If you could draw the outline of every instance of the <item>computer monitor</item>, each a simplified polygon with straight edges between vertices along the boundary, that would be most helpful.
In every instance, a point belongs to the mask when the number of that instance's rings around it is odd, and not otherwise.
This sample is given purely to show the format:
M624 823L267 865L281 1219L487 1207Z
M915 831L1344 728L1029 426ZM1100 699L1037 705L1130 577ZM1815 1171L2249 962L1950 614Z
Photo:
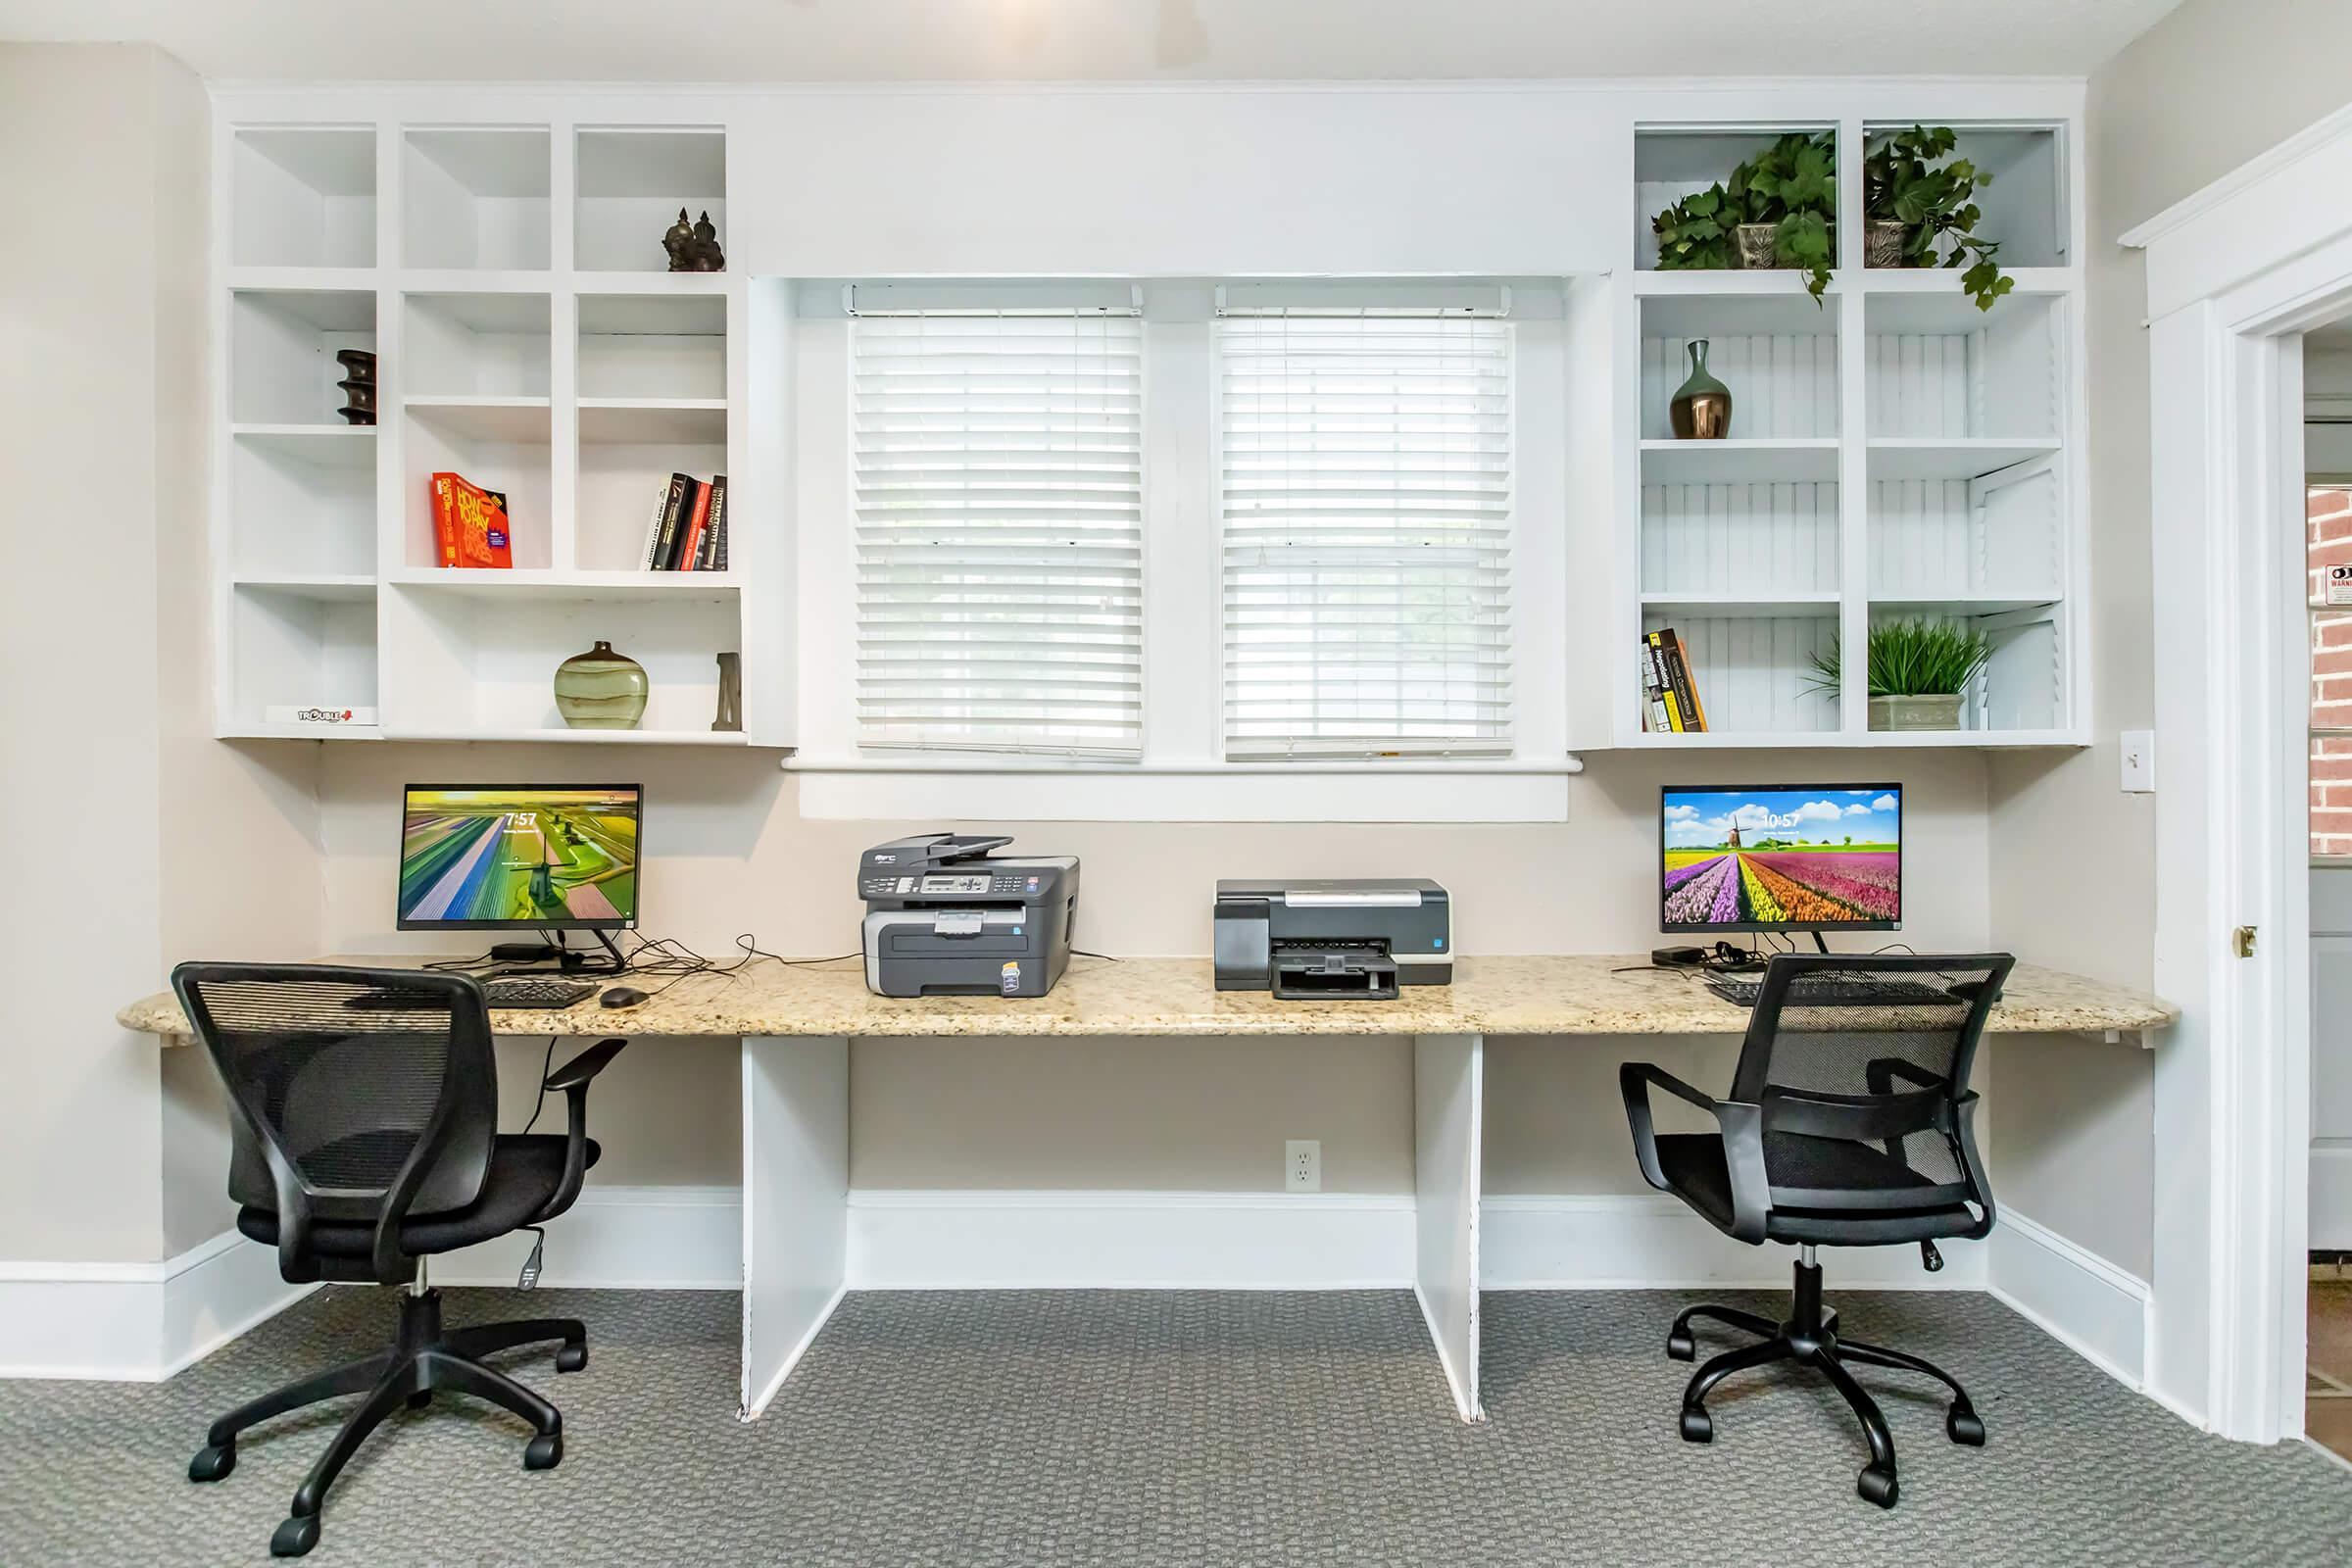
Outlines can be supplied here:
M611 931L637 925L642 787L627 785L410 785L405 789L396 924L401 930L504 929Z
M1894 784L1841 785L1669 786L1662 791L1661 929L1671 932L1889 930L1901 920L1901 786Z

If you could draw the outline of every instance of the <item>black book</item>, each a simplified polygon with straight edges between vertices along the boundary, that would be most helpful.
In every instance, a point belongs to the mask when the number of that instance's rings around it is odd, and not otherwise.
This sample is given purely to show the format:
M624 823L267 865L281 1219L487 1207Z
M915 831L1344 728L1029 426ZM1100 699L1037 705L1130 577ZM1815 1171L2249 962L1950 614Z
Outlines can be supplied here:
M708 515L697 569L724 571L728 566L725 509L727 490L727 475L717 474L711 482Z
M694 482L689 475L673 472L670 478L660 528L647 564L649 569L660 570L672 568L680 529L690 516Z

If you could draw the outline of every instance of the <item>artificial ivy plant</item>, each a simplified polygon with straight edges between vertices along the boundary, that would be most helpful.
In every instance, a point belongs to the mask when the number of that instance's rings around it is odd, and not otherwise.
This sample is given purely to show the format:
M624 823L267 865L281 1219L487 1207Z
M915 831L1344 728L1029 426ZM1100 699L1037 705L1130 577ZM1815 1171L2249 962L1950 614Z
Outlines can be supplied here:
M1903 253L1909 266L1968 267L1961 284L1984 312L2014 287L2014 279L2001 272L1994 259L2000 244L1973 232L1983 214L1973 199L1979 188L1991 184L1992 176L1966 159L1953 156L1958 138L1949 126L1912 128L1873 136L1864 164L1865 212L1868 220L1899 221L1905 225Z
M1660 270L1706 270L1727 268L1733 264L1733 229L1741 224L1773 224L1778 264L1806 271L1808 292L1819 302L1830 280L1833 256L1831 225L1836 210L1836 152L1834 132L1790 132L1736 167L1727 179L1678 201L1653 219L1653 230L1660 242Z

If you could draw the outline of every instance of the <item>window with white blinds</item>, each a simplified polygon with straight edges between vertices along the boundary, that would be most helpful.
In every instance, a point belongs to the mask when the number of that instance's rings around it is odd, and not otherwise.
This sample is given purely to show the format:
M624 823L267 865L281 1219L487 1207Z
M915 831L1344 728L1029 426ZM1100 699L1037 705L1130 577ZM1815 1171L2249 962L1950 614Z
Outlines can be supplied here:
M1035 313L861 315L854 322L854 492L858 571L857 727L860 746L1125 758L1140 756L1142 737L1142 328L1134 314Z
M1277 315L1229 318L1219 323L1225 756L1235 760L1505 755L1511 750L1512 335L1507 323L1494 318Z

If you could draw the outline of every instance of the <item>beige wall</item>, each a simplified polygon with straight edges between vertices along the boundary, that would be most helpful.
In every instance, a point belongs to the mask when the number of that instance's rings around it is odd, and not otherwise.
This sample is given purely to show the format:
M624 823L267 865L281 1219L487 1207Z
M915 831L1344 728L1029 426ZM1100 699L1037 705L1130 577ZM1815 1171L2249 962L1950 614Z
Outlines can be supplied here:
M2115 244L2120 234L2352 99L2352 7L2322 0L2190 0L2090 78L2087 300L2095 747L2076 756L1996 758L1990 771L1990 918L2001 943L2042 961L2162 991L2164 977L2151 974L2154 884L2153 799L2120 793L2118 732L2152 724L2149 516L2149 398L2142 258ZM2152 1061L2138 1054L2004 1042L1994 1052L2002 1082L2035 1084L2029 1110L2004 1118L2003 1200L2144 1277L2151 1265ZM2165 737L2158 737L2158 781L2162 785Z
M9 568L0 579L0 793L15 808L9 899L0 902L0 940L22 984L1 1050L0 1257L150 1260L190 1247L226 1224L222 1120L207 1063L189 1052L161 1066L152 1041L116 1029L109 1015L121 998L154 988L172 958L193 953L306 952L316 947L319 910L313 747L244 755L210 741L206 619L208 102L201 82L170 58L144 46L0 47L0 200L15 226L0 253L0 473L5 473ZM70 1204L28 1201L39 1193L71 1193Z
M1568 823L1501 826L849 822L802 819L776 756L625 748L326 746L321 809L329 928L342 952L465 946L391 931L399 789L404 780L642 780L648 789L646 928L719 954L744 930L772 952L821 956L857 949L856 856L872 843L928 826L1009 831L1020 849L1078 854L1085 863L1077 945L1117 956L1205 955L1213 881L1220 875L1429 874L1455 896L1457 946L1465 953L1642 952L1655 945L1658 785L1737 776L1906 784L1907 940L1925 946L1977 947L1987 940L1984 760L1969 754L1778 754L1735 763L1598 752L1573 784ZM1404 1192L1411 1182L1410 1074L1401 1043L1257 1040L1225 1042L868 1042L854 1053L853 1177L859 1186L1263 1190L1276 1185L1285 1138L1321 1139L1327 1191ZM1613 1076L1619 1060L1685 1050L1671 1042L1510 1042L1490 1065L1490 1185L1506 1193L1633 1191L1634 1175ZM732 1050L656 1040L631 1050L598 1085L591 1118L607 1152L597 1178L612 1183L731 1183L738 1179L739 1067ZM546 1042L514 1039L503 1046L505 1095L526 1097ZM1728 1054L1707 1056L1702 1081L1728 1082Z

